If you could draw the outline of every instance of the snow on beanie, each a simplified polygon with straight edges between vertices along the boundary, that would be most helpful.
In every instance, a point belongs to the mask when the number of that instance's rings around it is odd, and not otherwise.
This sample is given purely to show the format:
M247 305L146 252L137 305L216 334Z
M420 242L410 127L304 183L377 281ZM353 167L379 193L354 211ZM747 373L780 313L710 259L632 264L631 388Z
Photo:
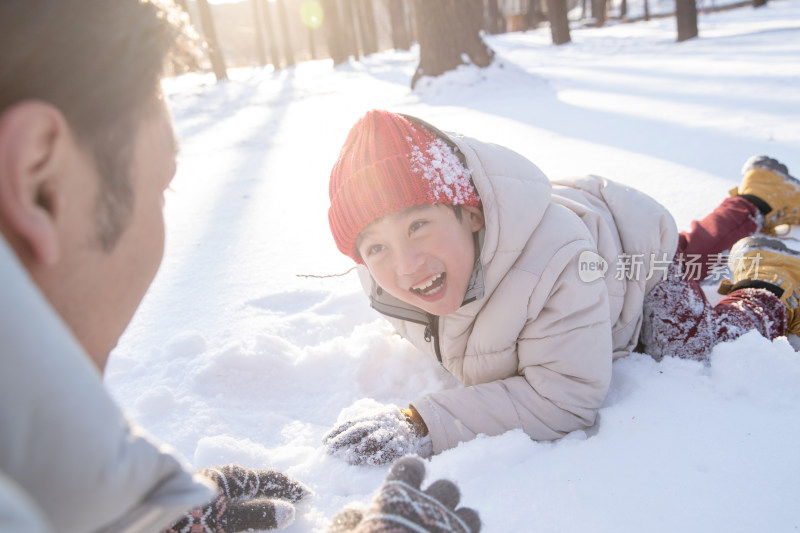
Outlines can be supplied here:
M480 200L470 180L470 171L463 166L459 158L445 141L425 128L398 114L382 110L369 110L351 129L331 173L329 188L330 201L329 218L330 229L340 251L359 263L363 262L355 246L358 234L369 224L389 213L409 207L425 204L439 204L479 206Z

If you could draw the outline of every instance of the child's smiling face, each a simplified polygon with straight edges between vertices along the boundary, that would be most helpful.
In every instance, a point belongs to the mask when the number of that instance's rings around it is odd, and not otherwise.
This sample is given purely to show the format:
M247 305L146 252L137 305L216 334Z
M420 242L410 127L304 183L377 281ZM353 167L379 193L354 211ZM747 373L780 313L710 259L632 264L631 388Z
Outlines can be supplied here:
M369 224L359 235L357 242L358 252L377 284L394 297L434 315L445 315L456 311L462 304L474 266L475 256L473 233L484 226L484 216L478 207L462 206L460 221L450 206L426 204L393 212Z

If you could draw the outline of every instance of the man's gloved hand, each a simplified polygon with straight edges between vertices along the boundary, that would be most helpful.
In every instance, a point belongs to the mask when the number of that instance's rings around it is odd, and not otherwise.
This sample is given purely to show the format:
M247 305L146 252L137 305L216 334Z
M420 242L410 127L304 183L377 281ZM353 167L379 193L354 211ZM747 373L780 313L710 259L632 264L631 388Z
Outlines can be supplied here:
M372 465L381 465L389 463L407 454L414 453L424 457L432 456L432 446L425 423L413 407L402 409L391 404L372 414L340 424L327 433L322 439L328 453L355 465L367 464Z
M434 481L425 491L421 491L421 483L425 474L424 464L419 459L408 457L396 462L391 468L386 480L365 512L355 509L345 509L335 516L327 533L416 533L422 531L433 533L479 533L481 525L478 513L470 508L456 508L460 498L459 490L452 482L444 480Z
M214 481L220 488L222 492L216 499L204 507L193 509L165 532L171 533L200 531L204 533L233 533L253 529L257 530L280 529L293 522L295 515L294 504L312 493L309 489L301 483L279 472L271 470L252 470L236 465L227 465L200 470L200 474Z

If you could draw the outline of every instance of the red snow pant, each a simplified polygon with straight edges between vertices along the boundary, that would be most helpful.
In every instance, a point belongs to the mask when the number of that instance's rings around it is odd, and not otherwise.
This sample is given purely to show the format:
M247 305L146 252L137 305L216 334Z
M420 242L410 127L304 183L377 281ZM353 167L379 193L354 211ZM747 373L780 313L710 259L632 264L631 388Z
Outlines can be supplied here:
M666 272L666 279L660 281L645 298L641 339L645 352L658 359L668 355L704 361L714 345L720 342L732 340L749 331L756 330L769 340L785 334L787 325L786 308L779 298L768 290L749 288L734 291L712 307L699 284L728 258L723 254L738 240L759 231L761 224L757 207L743 197L732 197L726 199L709 215L702 220L693 222L690 231L681 233L675 260Z

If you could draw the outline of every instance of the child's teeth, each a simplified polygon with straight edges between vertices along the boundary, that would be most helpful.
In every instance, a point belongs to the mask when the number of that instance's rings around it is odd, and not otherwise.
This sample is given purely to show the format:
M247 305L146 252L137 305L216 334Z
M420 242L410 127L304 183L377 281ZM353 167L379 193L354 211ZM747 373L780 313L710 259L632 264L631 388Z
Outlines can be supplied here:
M434 283L439 280L442 274L439 274L425 283L411 288L418 291L423 291L428 288Z

